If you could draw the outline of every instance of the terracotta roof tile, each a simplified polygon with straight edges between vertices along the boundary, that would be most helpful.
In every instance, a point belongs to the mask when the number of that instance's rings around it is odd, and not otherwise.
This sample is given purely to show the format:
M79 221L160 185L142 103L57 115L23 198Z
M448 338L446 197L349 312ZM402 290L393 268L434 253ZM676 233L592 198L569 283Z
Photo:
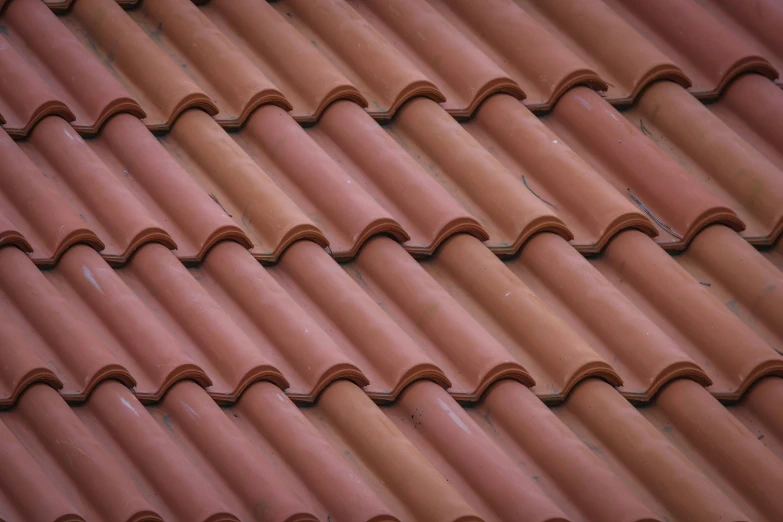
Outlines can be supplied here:
M216 105L186 73L125 13L115 0L79 0L60 20L105 67L139 103L147 116L142 121L153 131L167 130L178 115L188 107L198 107L213 115L219 111Z
M761 380L748 390L741 401L726 407L735 417L739 419L751 433L779 458L783 460L783 423L778 411L778 407L783 396L783 379L772 377Z
M571 90L562 97L551 114L542 119L547 126L630 201L641 208L656 224L659 234L656 242L669 249L683 249L699 230L712 223L723 223L737 230L743 230L745 225L732 208L712 194L699 180L667 155L633 122L628 121L616 110L593 91L582 86Z
M746 226L741 235L753 244L769 244L783 232L783 172L760 152L729 125L725 124L682 88L669 82L659 82L652 86L641 96L635 109L623 113L627 120L637 127L694 179L737 214ZM764 87L754 85L760 81L776 91L767 111L773 108L783 109L783 93L764 78L747 76L738 79L736 83L748 83L764 93ZM730 103L722 100L720 104L724 111L731 113ZM749 112L743 112L749 119L756 115Z
M417 67L445 96L444 108L451 114L458 117L468 117L487 96L497 92L504 92L523 99L524 93L517 83L497 64L490 59L478 48L472 44L471 40L425 0L407 0L390 4L382 2L357 2L349 0L348 4L357 12L385 39Z
M299 1L275 2L270 5L293 26L316 49L339 71L357 87L366 101L363 105L372 116L383 119L390 118L403 103L417 96L426 96L438 102L444 102L445 98L431 80L403 55L401 51L383 36L349 4L341 0Z
M613 10L662 51L679 67L685 72L692 84L690 91L699 98L714 99L733 78L744 72L756 72L773 79L778 78L778 73L753 39L721 23L720 17L713 16L723 8L718 6L726 3L715 0L667 0L656 3L618 0L604 0ZM748 7L727 8L738 14L749 11Z
M189 0L161 0L154 2L143 2L135 9L127 11L127 15L145 32L154 43L212 99L219 112L215 117L218 122L229 128L239 127L254 109L263 104L270 103L290 109L291 105L273 83L253 63L249 57L238 48Z
M159 242L173 249L184 262L200 260L208 248L223 239L233 239L248 247L252 244L220 207L209 198L177 164L137 118L121 113L107 122L99 137L84 140L60 117L49 117L42 120L25 140L7 144L9 157L13 158L6 196L11 204L4 213L30 243L32 259L41 264L51 264L73 243L82 242L92 245L111 263L122 263L140 246L148 242ZM64 217L57 220L48 219L50 211ZM10 181L20 177L24 171L23 184ZM57 222L67 225L50 230Z
M138 117L144 117L145 113L122 86L88 52L45 5L38 0L13 0L0 14L0 25L4 42L2 54L12 74L24 74L23 89L14 85L15 94L1 96L0 111L5 115L7 132L17 135L25 135L39 119L49 114L58 114L74 120L72 124L79 132L88 135L95 134L109 117L120 112L128 112ZM2 107L14 103L14 109L10 112ZM15 80L13 76L6 76L7 80ZM15 98L21 98L18 105Z

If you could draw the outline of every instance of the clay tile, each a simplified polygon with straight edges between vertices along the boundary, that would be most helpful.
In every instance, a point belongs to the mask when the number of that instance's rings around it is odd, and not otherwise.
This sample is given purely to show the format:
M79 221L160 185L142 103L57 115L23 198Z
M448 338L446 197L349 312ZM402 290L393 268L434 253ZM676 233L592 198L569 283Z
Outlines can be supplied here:
M333 102L340 99L353 101L366 108L368 102L355 86L331 63L319 51L319 47L299 34L295 28L286 21L287 17L275 12L276 4L251 0L212 0L201 7L202 13L221 30L222 34L233 44L268 78L279 88L293 107L291 114L297 121L304 122L316 121L324 109ZM354 43L351 47L362 55L367 51ZM335 30L345 35L345 29L328 24ZM318 18L328 19L322 12Z
M560 238L551 234L538 234L527 243L518 257L504 261L507 268L523 283L576 334L579 343L588 346L605 360L611 362L612 370L623 380L619 390L630 401L647 401L666 383L678 377L688 377L707 386L712 382L694 360L647 315L629 300L581 255ZM561 351L564 343L553 342Z
M658 48L683 70L692 83L690 91L699 98L714 99L733 78L742 73L751 71L760 73L772 79L778 78L778 73L766 58L760 55L756 47L716 19L704 5L711 3L694 0L667 0L655 3L617 0L604 0L611 8Z
M256 163L234 141L215 121L202 111L192 110L185 112L176 122L170 134L159 139L162 144L209 196L234 222L250 239L253 245L251 252L258 260L275 261L290 244L299 239L309 239L323 246L328 245L328 241L313 223Z
M428 459L449 482L486 520L551 521L567 520L566 516L538 485L538 478L532 470L517 465L481 428L474 419L441 388L430 382L419 382L408 388L394 406L382 409L389 419ZM515 383L535 400L533 394L519 383ZM516 415L525 415L527 411L519 410Z
M105 246L95 232L79 215L79 211L73 208L67 198L39 169L7 134L0 132L0 149L3 160L0 164L0 244L17 246L28 253L35 262L44 265L52 265L69 246L82 241L101 251ZM50 118L62 124L74 138L78 138L65 121L58 118Z
M722 223L737 230L743 230L745 226L733 210L703 187L701 182L657 147L636 122L630 122L593 91L580 86L571 90L562 97L551 115L541 120L630 201L637 206L655 222L659 235L656 241L667 249L683 249L698 231L711 223Z
M778 72L783 71L783 35L778 29L783 22L783 11L780 4L774 0L761 0L757 2L723 2L715 0L699 2L701 6L713 16L733 34L751 46L763 57L768 60ZM778 77L775 82L780 84L782 80Z
M358 180L352 179L335 160L320 148L292 117L277 107L269 106L260 109L253 114L243 129L232 136L237 143L318 226L327 238L332 254L339 259L350 259L367 239L378 233L388 234L403 243L411 238L390 213L369 194Z
M130 176L111 163L107 164L90 144L96 142L83 140L65 121L57 117L49 117L41 121L26 140L18 142L20 148L37 167L35 174L64 200L78 216L80 222L96 232L100 242L97 246L107 260L114 263L123 263L135 249L148 242L159 242L170 248L176 248L175 242L156 217L167 217L146 207L133 193L140 193L139 187L135 185L137 179L147 181L141 185L153 188L158 181L145 180L144 174ZM130 131L136 125L136 132L149 133L133 116L119 119L118 127ZM82 231L79 238L71 239L70 243L81 240L95 245ZM133 146L132 138L127 135L129 148ZM49 257L55 257L62 251L62 247ZM121 137L116 139L124 140L126 136L123 130ZM106 126L113 126L114 120ZM105 142L101 138L97 143ZM165 181L158 184L165 186Z
M340 0L312 0L294 1L275 2L270 5L283 17L342 74L358 87L365 101L361 104L375 118L388 119L407 100L417 96L426 96L440 103L446 100L437 87L390 42L347 3Z
M568 0L556 3L527 0L514 0L526 13L559 40L561 46L566 47L582 60L583 66L598 74L605 88L607 101L618 104L630 103L645 86L659 79L668 79L686 87L690 87L690 81L679 67L600 0ZM534 41L531 46L538 44Z
M444 108L455 117L469 117L482 101L492 93L503 92L519 98L524 98L524 93L513 79L498 65L489 58L441 14L424 0L403 0L392 4L380 1L360 2L349 0L349 5L355 10L410 61L423 72L445 97Z
M77 305L47 279L48 273L42 274L28 258L16 248L0 248L0 290L3 321L2 328L4 368L2 372L2 394L0 400L3 406L11 405L27 385L37 382L45 382L62 389L62 394L69 399L82 400L102 379L115 378L131 386L135 384L134 378L87 319L81 316ZM77 246L68 251L92 255L102 262L95 252L85 246Z
M723 480L715 476L723 469L711 465L721 463L710 461L703 467L697 455L683 444L669 436L673 426L652 422L645 413L657 408L634 409L618 392L599 380L590 379L575 387L565 404L552 410L562 422L648 507L659 520L753 520L726 493ZM684 378L671 384L691 385L688 391L698 394L712 406L723 409L699 384ZM719 422L705 425L705 431L721 424ZM686 395L680 398L687 403L692 398ZM693 404L683 406L696 413Z
M678 164L707 191L734 211L746 226L740 235L755 244L768 244L783 231L783 173L740 135L724 123L684 89L670 82L659 82L647 89L640 98L636 108L622 114L634 125L655 142L657 146ZM756 76L777 92L777 105L772 105L767 111L776 106L783 116L783 93L767 80Z
M641 410L642 414L706 476L710 478L747 516L749 520L779 521L783 515L783 498L778 494L775 485L783 481L783 461L777 458L748 430L702 387L691 381L685 379L673 382L662 390L653 407ZM692 497L689 502L696 504Z
M37 385L28 390L22 397L15 409L2 415L0 422L0 436L4 440L1 454L0 481L4 493L0 498L0 516L7 520L86 520L159 521L163 520L127 474L122 463L112 458L74 412L49 386Z
M598 520L613 521L657 519L643 501L635 496L631 485L627 484L586 445L579 438L577 432L573 432L527 389L511 381L504 381L492 387L481 402L475 408L465 409L467 413L483 432L503 451L504 461L514 464L534 480L536 485L564 512L568 520ZM497 499L503 501L496 509L504 509L504 504L512 499ZM490 445L485 442L473 446L478 449ZM493 480L490 484L499 484Z
M4 130L14 137L24 137L39 120L48 115L58 115L69 121L74 121L75 117L64 101L58 97L29 63L24 60L8 42L5 37L0 34L0 121Z
M700 283L649 238L635 231L628 231L620 234L610 243L602 257L590 260L594 266L704 370L713 382L710 391L718 398L732 400L739 398L752 383L766 375L783 375L783 358L748 326L741 321L725 303L711 295L710 288Z
M229 419L229 412L223 412L200 387L190 382L182 382L171 389L160 404L149 408L151 414L167 435L187 458L200 475L208 479L210 490L227 506L235 517L241 520L261 519L312 522L318 520L306 500L307 491L300 487L286 459L287 455L272 447L251 429L244 432ZM275 402L267 401L268 405L278 411L283 405L274 403L288 400L273 387ZM278 426L292 437L302 436L282 426ZM298 449L304 454L310 454L310 446L306 444ZM289 407L287 413L297 415L296 409ZM236 421L239 414L235 411L232 416ZM318 456L312 455L311 462Z
M187 74L191 80L208 94L219 111L215 118L225 128L239 128L254 109L265 104L273 104L291 110L291 105L277 88L229 38L225 35L189 0L157 0L150 2L142 2L138 8L126 12L160 49L173 60L175 65Z
M685 253L673 258L685 269L711 294L778 352L783 353L783 325L779 319L783 314L783 273L768 261L754 248L733 231L722 226L714 226L706 229L698 235Z
M474 119L461 126L500 162L516 180L561 217L574 236L571 244L579 251L585 253L598 253L617 232L629 228L635 228L655 237L657 231L647 216L635 205L627 199L556 135L513 98L501 94L490 97L479 109Z
M779 270L783 271L783 240L778 239L777 243L770 248L763 249L759 252L773 265L776 266Z
M67 309L80 318L77 325L84 325L91 335L91 342L104 350L119 362L135 380L135 392L141 400L158 400L173 383L183 379L194 379L205 387L211 384L208 375L192 358L184 346L165 327L163 321L156 318L158 310L150 309L118 273L111 269L99 255L86 247L79 245L68 250L54 269L45 273L46 280L56 291L57 297L69 303ZM75 360L76 367L88 369L93 363L91 359L83 355L83 347L67 355ZM152 249L158 248L175 260L161 245L151 245ZM83 394L74 394L75 398L82 398ZM56 323L50 328L55 329Z
M74 1L75 0L41 0L47 7L54 12L59 14L67 12L70 8ZM118 3L122 3L122 0L119 0Z
M443 371L451 382L450 393L460 400L475 401L491 383L503 378L512 378L531 386L535 383L522 364L527 362L495 339L432 277L396 243L387 238L381 237L372 240L365 245L353 263L343 266L348 273L418 345ZM472 238L476 245L494 258L478 241Z
M358 387L346 381L338 381L325 390L316 406L302 411L359 476L379 493L381 498L400 520L409 520L477 522L482 519L477 513L436 468Z
M74 408L75 413L101 448L120 464L122 475L113 480L130 479L144 500L150 503L163 520L211 521L216 520L235 522L239 520L219 496L210 480L210 476L203 473L193 464L171 436L139 402L132 392L115 381L107 381L96 388L84 407ZM194 383L187 384L199 388Z
M139 103L146 115L143 121L151 131L168 130L174 120L181 112L190 107L198 107L213 115L219 111L210 98L142 31L114 0L80 0L74 4L66 16L59 18L63 23L104 66Z
M164 293L166 273L155 274L160 263L150 256L141 260L146 287L162 305L169 309L172 317L180 326L171 325L171 331L183 330L216 367L230 368L230 373L243 378L237 383L236 377L229 381L230 388L216 382L208 390L215 399L224 402L233 401L250 382L263 378L288 389L289 395L303 401L312 401L329 382L341 378L351 379L363 386L367 384L367 379L356 365L315 321L301 308L260 264L240 246L231 242L223 242L210 251L201 268L191 270L192 277L184 277L178 288L178 294L192 296L192 303ZM170 262L170 271L182 269Z
M739 402L727 407L731 414L743 423L746 428L773 453L783 461L783 419L779 414L779 406L783 400L783 379L775 377L769 377L759 381L750 388Z
M469 233L483 240L488 238L487 234L475 219L413 158L369 116L354 103L342 101L334 104L324 113L319 123L307 130L309 135L321 149L337 162L352 181L365 189L370 196L392 215L410 237L403 245L407 251L415 255L430 255L443 240L457 233Z
M524 104L532 109L550 109L559 96L575 85L585 85L600 91L607 91L608 84L586 63L537 21L511 0L492 0L481 4L467 0L427 0L431 5L475 46L506 72L526 93Z
M356 282L322 249L309 241L300 241L290 247L277 265L268 269L279 285L299 306L291 309L299 312L298 325L305 325L307 338L321 336L324 331L331 339L316 338L318 352L323 352L324 348L336 346L359 368L369 381L364 388L365 394L378 401L394 400L407 385L418 379L429 379L448 389L452 384L443 372L451 367L437 365L425 350L414 341L385 311L381 303L375 300L364 291L360 281ZM309 363L310 355L303 352L301 361ZM306 326L310 321L316 326ZM301 335L301 327L295 335Z
M419 98L408 103L400 110L392 123L386 127L387 132L469 213L474 217L490 236L486 244L495 254L506 255L515 253L527 239L537 232L552 231L570 240L573 236L556 213L513 175L486 149L440 107L431 100Z
M464 319L452 312L455 320L460 320L460 326L449 325L448 329L461 339L469 339L462 329L475 328L483 335L489 335L492 342L483 341L483 346L501 347L502 352L523 366L535 380L534 393L546 401L561 401L578 381L591 376L601 377L618 386L623 383L613 368L543 302L495 256L475 239L462 235L449 239L431 260L421 262L421 266L437 284L436 289L440 292L446 291L451 300L442 299L468 317ZM570 248L565 241L559 239L566 248ZM408 289L408 294L417 295ZM471 355L475 362L477 356Z
M25 79L33 69L39 78L26 81L24 86L15 85L13 89L25 91L24 98L43 95L42 85L45 84L58 100L62 100L67 108L67 112L62 108L55 111L51 110L53 106L43 110L38 109L35 116L39 118L51 113L60 114L71 120L75 119L72 124L78 132L88 135L95 134L109 117L120 112L128 112L143 119L145 113L116 79L95 60L81 44L40 0L13 0L0 17L0 24L4 29L5 41L13 48L0 51L3 55L14 51L27 63ZM30 101L25 101L26 111L35 110ZM0 102L0 110L8 120L9 115ZM11 70L22 71L14 66ZM25 122L31 127L34 122ZM17 100L6 100L7 104Z

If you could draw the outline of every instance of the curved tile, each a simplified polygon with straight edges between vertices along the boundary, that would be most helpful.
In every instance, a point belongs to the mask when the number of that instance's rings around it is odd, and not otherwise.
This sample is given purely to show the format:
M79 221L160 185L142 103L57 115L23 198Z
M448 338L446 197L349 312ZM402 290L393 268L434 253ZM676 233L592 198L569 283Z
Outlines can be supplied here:
M277 88L251 60L238 48L189 0L159 0L152 2L142 2L138 8L126 12L141 29L183 72L211 98L218 110L215 119L225 128L238 128L257 107L266 104L273 104L291 110L291 105Z
M414 99L399 110L395 118L385 130L469 213L473 216L490 236L486 244L495 254L506 255L514 254L526 240L537 232L548 231L556 233L570 240L573 236L559 216L524 185L458 123L433 101L425 99Z
M726 407L733 416L742 422L749 431L755 435L758 440L780 459L783 460L783 419L778 412L783 396L783 379L775 377L769 377L759 381L750 388L739 402Z
M252 242L251 253L258 259L265 261L275 261L288 246L299 239L309 239L325 247L329 243L322 233L313 223L275 183L234 141L213 119L201 110L188 110L178 119L169 134L159 140L181 166Z
M34 130L27 140L18 142L19 146L38 167L40 179L62 196L84 224L95 230L105 246L101 254L111 263L122 264L139 247L148 242L158 242L175 250L176 255L184 261L197 261L218 241L231 238L248 247L252 244L241 229L235 225L222 209L209 198L170 156L138 119L130 115L120 114L108 121L99 136L85 141L72 131L64 120L54 117L45 119Z
M177 116L187 108L198 107L214 116L219 110L214 102L142 31L114 0L79 0L60 20L73 34L139 103L146 115L142 121L151 131L167 131Z
M640 208L655 222L659 235L656 241L665 248L675 250L683 249L699 230L710 224L722 223L739 231L746 227L732 209L705 189L702 184L655 145L635 123L631 123L593 91L580 86L571 90L562 97L551 114L541 119L545 124L632 203Z
M637 307L646 315L688 355L702 367L713 382L710 391L719 399L736 400L753 382L766 375L783 375L783 358L752 329L741 321L724 303L713 296L710 289L698 281L646 236L636 231L628 231L619 235L610 243L601 257L592 259L591 263Z
M733 210L747 227L740 234L753 244L769 244L783 232L783 172L729 126L724 123L681 87L669 82L660 82L647 88L634 109L623 113L626 119L638 128L705 189ZM777 104L766 109L766 119L770 120L771 107L783 108L783 94L766 79L756 77L777 91Z
M513 381L503 381L491 387L478 406L463 409L441 389L431 383L423 382L412 385L393 406L382 408L387 416L422 452L477 511L487 520L510 520L529 521L554 520L651 521L657 519L618 477L597 458L529 389Z
M0 419L0 437L3 441L0 457L0 482L4 493L0 498L0 516L8 520L140 520L159 521L163 520L127 473L121 463L111 457L75 414L54 390L44 385L36 385L26 392L12 411L3 413ZM133 395L127 394L128 399L134 401Z
M751 44L743 40L728 27L721 24L699 0L668 0L653 3L616 0L604 0L611 8L664 53L683 70L692 83L689 91L699 98L714 99L733 78L744 72L757 72L773 79L778 78L778 73L766 58Z
M393 215L365 190L361 179L355 180L310 137L293 118L277 107L261 107L251 117L241 132L231 135L236 142L269 176L318 226L326 236L331 253L338 259L349 259L354 256L363 243L376 234L382 233L390 235L400 242L407 242L410 237Z
M585 62L511 0L492 0L479 3L468 0L453 1L449 0L426 0L432 6L478 49L510 76L525 92L524 104L532 110L549 110L563 93L575 85L585 85L600 91L607 91L608 84Z
M467 312L469 319L460 319L460 327L464 328L474 323L490 336L493 345L499 345L505 353L524 367L535 381L533 392L543 400L555 402L564 399L572 387L581 380L591 376L604 378L615 386L621 386L623 382L614 369L544 303L495 256L475 239L462 235L448 240L431 260L419 263L438 285L437 290L446 294L458 304L452 305L463 314ZM449 326L460 338L467 339L467 335L454 326ZM460 317L453 313L455 322ZM483 346L490 346L485 340Z
M780 270L783 271L783 240L778 239L777 243L770 248L760 250L760 252L765 259L775 266Z
M276 383L295 399L312 402L328 383L340 378L349 379L363 386L369 384L357 361L329 336L328 330L310 317L281 284L242 247L232 242L223 242L211 250L201 267L190 269L191 277L186 276L184 269L173 260L166 261L166 272L157 272L164 264L160 257L167 254L161 249L141 253L133 275L151 308L168 310L167 326L193 344L216 365L226 365L232 376L227 387L216 382L207 390L218 402L233 402L252 381L262 379ZM165 292L166 287L173 287L171 280L175 271L179 274L175 291ZM188 302L183 302L183 296L188 296Z
M624 229L635 228L655 237L658 232L645 214L620 194L586 162L569 148L563 141L513 98L501 94L490 97L480 108L473 119L461 126L500 162L516 180L556 212L574 236L571 244L579 251L585 253L598 253L614 235Z
M538 234L527 243L518 256L501 262L467 238L454 238L444 246L431 263L422 263L454 297L499 340L518 357L536 380L535 393L545 401L562 400L579 381L591 376L601 377L618 387L624 396L633 401L649 400L663 384L679 376L688 376L708 386L711 382L702 369L672 340L604 278L575 250L562 239L551 234Z
M601 381L589 380L576 387L565 404L553 410L563 423L641 500L662 520L776 520L779 516L778 508L770 506L770 500L777 504L774 493L768 497L783 470L783 465L714 398L700 385L686 378L671 383L661 391L654 405L636 410L617 392ZM753 474L758 465L759 476Z
M732 33L755 49L763 57L768 60L778 72L783 71L783 36L778 29L783 23L783 10L780 4L774 0L760 0L756 2L728 2L716 0L703 0L698 4L713 16ZM780 85L782 79L778 78L776 82Z
M376 401L394 400L402 390L412 382L421 379L432 380L447 389L452 384L443 371L453 371L452 365L436 365L426 347L418 344L388 316L381 304L375 301L321 248L311 242L302 241L294 244L287 250L278 264L266 270L285 291L318 327L305 329L304 333L310 337L312 332L326 332L331 339L321 343L325 346L336 346L359 368L369 381L363 389L366 394ZM220 265L216 266L224 280L231 275ZM308 364L311 356L303 357L303 364ZM318 345L317 351L324 349Z
M4 36L0 33L0 123L5 131L13 137L24 137L40 119L48 115L58 115L69 121L74 121L75 117L64 101L56 94L52 90L31 65L24 60L8 42Z
M690 87L690 80L677 65L600 0L568 0L556 2L539 2L532 0L514 0L522 9L544 29L555 35L560 44L574 53L584 65L597 73L605 87L607 101L614 104L627 104L634 100L644 87L657 80L666 79L676 82L685 87ZM539 42L535 41L530 46L534 46Z
M498 341L433 278L396 243L387 238L379 237L368 242L353 262L342 267L358 284L415 343L429 357L442 369L451 384L448 392L459 400L476 401L488 386L499 379L512 378L532 387L534 380L523 366L528 361ZM472 239L480 248L484 248L478 240Z
M222 33L225 38L233 44L268 78L279 88L293 108L291 114L298 122L316 122L324 109L336 100L350 100L366 108L368 102L363 95L340 71L319 53L322 49L306 40L281 14L275 12L276 4L251 0L213 0L200 6L201 11Z
M777 458L748 430L702 387L690 380L678 380L664 388L652 407L640 410L646 419L707 476L752 520L779 520L783 514L783 501L774 485L783 480L783 461Z
M755 249L733 231L721 226L714 226L706 229L696 237L686 252L673 258L706 288L707 292L711 294L778 352L783 354L783 325L780 320L783 315L783 273L770 263Z
M307 134L315 141L309 147L319 147L331 157L351 180L350 184L358 184L377 202L392 215L410 237L403 245L407 251L415 255L431 255L442 241L457 233L469 233L483 240L487 239L487 234L474 218L451 197L424 168L411 157L371 118L357 104L341 101L332 105L323 115L319 123L307 129Z
M0 164L0 244L17 246L29 254L36 263L43 265L53 265L62 253L71 245L82 242L102 251L105 246L91 226L79 216L79 211L73 208L67 197L56 188L13 140L5 132L0 132L0 149L3 160ZM60 124L70 130L66 122L58 118L52 118L54 126ZM72 133L76 140L77 135Z
M397 49L432 81L445 97L442 107L455 117L469 117L482 101L492 93L503 92L521 99L525 94L513 79L479 49L461 32L424 0L403 0L392 4L380 1L364 2L348 0L348 4L373 26L377 32Z
M86 135L95 134L109 117L120 112L127 112L142 119L146 115L137 103L111 74L102 67L44 4L38 0L15 0L7 6L0 17L0 24L4 29L5 40L59 99L63 101L71 113L62 113L67 119L74 119L72 125L79 132ZM28 88L36 91L35 80L29 80L35 83Z
M443 103L445 98L438 88L391 43L382 36L347 3L341 0L291 0L269 4L282 16L343 75L356 85L366 101L360 104L375 118L389 119L401 105L413 97L424 96ZM294 115L298 119L295 102ZM308 70L308 78L312 73Z
M26 386L36 382L45 382L59 389L67 399L83 400L102 379L114 378L132 386L137 383L131 373L98 332L94 331L89 321L80 315L76 303L72 302L17 248L8 247L0 249L0 306L3 318L0 334L3 340L3 358L2 385L3 393L0 397L3 406L11 406ZM103 262L95 252L84 246L75 246L66 255L84 250Z

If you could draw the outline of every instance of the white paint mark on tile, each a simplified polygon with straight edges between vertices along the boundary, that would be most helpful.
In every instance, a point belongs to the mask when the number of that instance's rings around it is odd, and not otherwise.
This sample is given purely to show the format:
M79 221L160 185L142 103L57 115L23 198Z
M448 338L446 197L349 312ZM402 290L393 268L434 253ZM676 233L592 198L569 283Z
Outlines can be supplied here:
M123 397L120 398L120 399L123 405L136 415L139 418L141 418L139 414L129 402Z
M103 295L105 294L97 281L87 266L83 265L82 267L84 276L91 284L95 288Z
M447 412L452 421L460 427L464 432L468 434L472 434L470 430L466 424L452 411L448 404L444 403L439 397L437 400L441 408L442 409Z
M197 413L187 404L183 401L181 401L182 406L187 410L191 418L195 420L199 417Z

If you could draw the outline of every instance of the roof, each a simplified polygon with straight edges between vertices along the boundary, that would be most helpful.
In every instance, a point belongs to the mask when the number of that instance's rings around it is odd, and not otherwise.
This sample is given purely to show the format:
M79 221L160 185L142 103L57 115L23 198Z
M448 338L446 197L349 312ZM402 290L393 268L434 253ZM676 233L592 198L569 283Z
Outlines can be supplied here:
M783 520L783 355L783 83L783 5L778 2L571 0L400 0L208 0L0 0L0 465L0 521L422 520L604 521Z

